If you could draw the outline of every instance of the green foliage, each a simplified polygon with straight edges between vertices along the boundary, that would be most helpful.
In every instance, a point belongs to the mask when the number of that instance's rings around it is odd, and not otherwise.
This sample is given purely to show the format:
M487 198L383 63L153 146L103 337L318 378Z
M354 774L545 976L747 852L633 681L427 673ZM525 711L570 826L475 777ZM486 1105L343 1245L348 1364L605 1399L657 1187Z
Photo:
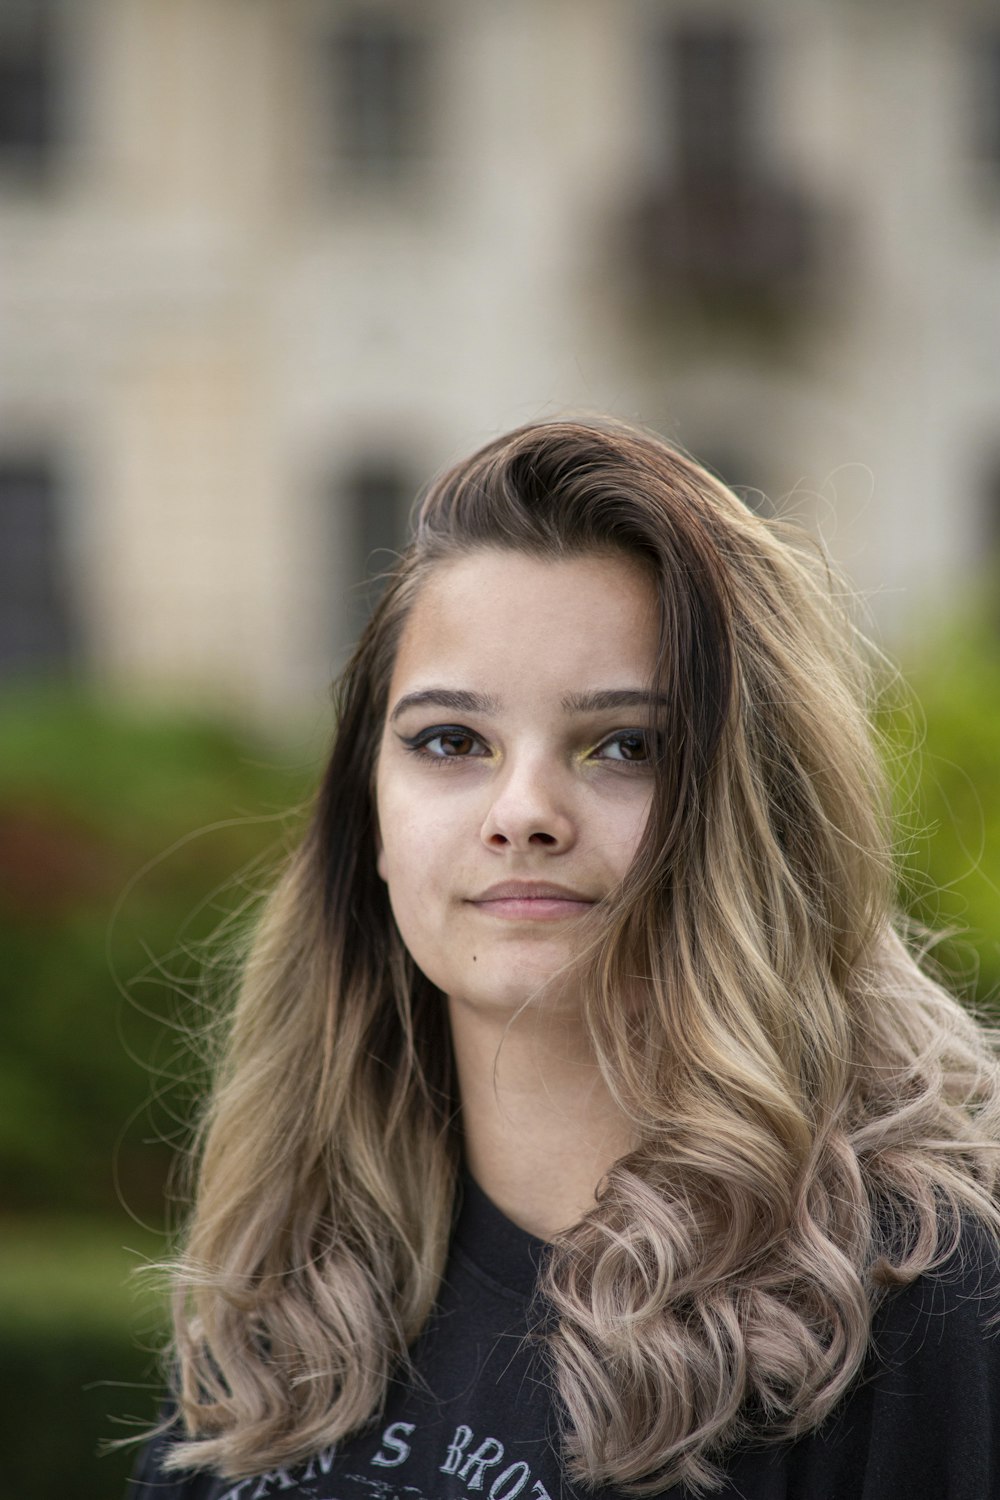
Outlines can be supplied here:
M154 1357L142 1349L128 1330L99 1329L71 1322L40 1337L21 1324L0 1339L0 1378L3 1382L6 1425L13 1438L5 1447L5 1494L51 1500L65 1495L77 1500L111 1500L123 1496L135 1459L135 1452L103 1450L107 1441L130 1435L135 1428L115 1425L109 1412L127 1413L144 1428L152 1424L162 1392Z
M952 933L933 951L952 984L979 1005L996 1006L1000 996L1000 636L991 617L939 636L907 670L915 701L886 715L885 727L900 756L900 815L910 840L905 859L905 899L912 916L934 931ZM907 763L916 735L917 755Z
M125 1284L133 1268L162 1253L162 1243L125 1223L118 1229L97 1223L46 1219L27 1224L5 1224L0 1244L0 1370L9 1440L5 1445L5 1494L47 1498L71 1494L75 1500L101 1500L122 1495L135 1458L134 1450L99 1451L154 1421L161 1390L157 1353L164 1339L164 1308L150 1290Z
M240 933L290 840L289 809L299 805L314 774L313 756L304 752L296 766L272 747L225 725L131 709L52 692L12 696L0 708L0 958L8 1000L0 1064L0 1150L7 1210L112 1210L119 1195L137 1212L159 1215L165 1173L200 1079L190 1037L213 997L201 974L207 959L216 992L223 991Z
M295 831L294 814L316 775L313 746L291 754L224 724L118 706L79 696L41 691L8 695L0 705L0 954L6 1002L0 1057L0 1163L5 1185L0 1240L0 1371L11 1438L4 1455L11 1495L99 1497L121 1495L134 1455L118 1451L98 1458L98 1446L154 1419L161 1386L156 1359L163 1317L148 1299L138 1305L123 1283L130 1265L165 1254L165 1240L142 1233L124 1210L162 1224L164 1179L200 1083L191 1035L226 988L239 938Z

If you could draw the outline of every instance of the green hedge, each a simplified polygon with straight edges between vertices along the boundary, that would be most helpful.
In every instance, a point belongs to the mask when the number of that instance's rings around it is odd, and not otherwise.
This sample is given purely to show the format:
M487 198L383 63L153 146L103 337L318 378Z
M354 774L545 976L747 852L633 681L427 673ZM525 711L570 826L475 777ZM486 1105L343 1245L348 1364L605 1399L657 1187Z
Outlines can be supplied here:
M131 1451L100 1451L154 1419L160 1393L158 1358L165 1322L159 1298L126 1283L130 1269L162 1254L162 1242L123 1219L118 1228L85 1220L5 1221L0 1246L0 1381L4 1394L6 1440L4 1450L5 1495L43 1500L71 1494L75 1500L110 1500L122 1495L135 1457Z
M150 711L60 691L8 693L0 703L0 957L7 1003L0 1049L0 1164L5 1184L0 1240L0 1366L10 1440L5 1446L6 1494L95 1500L122 1495L133 1455L97 1449L154 1418L160 1387L156 1353L163 1323L124 1287L128 1266L164 1254L164 1241L132 1224L128 1215L162 1225L165 1177L199 1084L196 1054L187 1034L226 983L229 951L296 832L296 814L315 776L317 747L304 739L298 746L191 715ZM213 983L199 983L206 961Z
M23 1326L12 1333L4 1328L0 1349L0 1379L3 1383L6 1430L13 1436L5 1445L4 1468L5 1495L43 1500L72 1496L74 1500L112 1500L123 1497L135 1455L124 1451L98 1452L101 1445L132 1430L113 1420L111 1413L127 1413L149 1424L155 1415L158 1386L154 1364L127 1334L71 1324L40 1339Z
M979 1006L996 1010L1000 996L1000 624L988 608L960 626L939 634L907 668L908 692L885 717L885 726L901 757L893 766L899 789L899 809L906 846L904 892L907 907L917 920L935 932L954 932L935 948L935 957L956 989Z
M0 704L0 963L9 1000L0 1055L0 1158L7 1210L114 1210L120 1197L139 1214L159 1214L164 1178L198 1075L187 1031L203 1020L213 989L201 987L203 965L210 958L218 989L225 985L227 951L294 834L288 810L300 804L315 773L315 747L281 748L226 725L133 709L51 692L12 696Z

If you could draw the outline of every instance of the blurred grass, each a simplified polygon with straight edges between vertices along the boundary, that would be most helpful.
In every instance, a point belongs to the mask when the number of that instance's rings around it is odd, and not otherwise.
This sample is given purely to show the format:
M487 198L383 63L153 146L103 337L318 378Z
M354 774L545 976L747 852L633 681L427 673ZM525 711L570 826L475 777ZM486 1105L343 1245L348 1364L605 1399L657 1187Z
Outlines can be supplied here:
M70 1493L77 1500L105 1500L123 1495L135 1458L133 1449L103 1451L108 1444L141 1430L154 1420L163 1389L158 1356L167 1325L164 1299L149 1282L134 1279L133 1269L163 1255L163 1239L128 1224L52 1216L0 1222L0 1380L4 1393L6 1431L3 1494L34 1500L54 1500Z
M34 1216L29 1219L0 1221L0 1326L6 1335L20 1327L31 1327L40 1337L74 1322L78 1328L118 1329L131 1338L158 1335L166 1325L165 1299L149 1277L134 1275L138 1267L150 1265L165 1255L165 1239L123 1219L121 1226L104 1220Z
M972 604L964 616L931 637L906 668L907 690L885 712L882 726L896 752L890 763L895 782L904 856L903 901L910 914L930 931L946 934L933 948L934 960L950 987L978 1008L995 1012L1000 1008L1000 624L993 599L1000 596L1000 587Z

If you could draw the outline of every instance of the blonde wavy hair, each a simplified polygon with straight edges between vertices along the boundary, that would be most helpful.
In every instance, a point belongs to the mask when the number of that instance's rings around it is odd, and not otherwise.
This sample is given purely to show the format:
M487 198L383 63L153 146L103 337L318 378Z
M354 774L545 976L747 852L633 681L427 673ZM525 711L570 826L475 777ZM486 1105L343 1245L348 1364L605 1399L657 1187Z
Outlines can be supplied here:
M168 1461L240 1477L304 1458L373 1421L437 1297L452 1228L461 1153L458 1102L443 998L415 967L396 930L375 861L373 780L395 650L418 589L439 562L488 547L548 558L621 552L644 564L658 591L661 717L654 803L641 848L620 889L601 904L598 932L581 963L580 1002L603 1075L641 1144L606 1173L592 1210L555 1240L545 1275L547 1356L565 1413L564 1462L575 1479L648 1494L674 1482L711 1488L727 1451L746 1438L786 1439L819 1425L860 1371L879 1297L946 1259L970 1215L995 1236L1000 1087L988 1037L917 964L893 927L894 877L888 796L868 721L869 671L819 553L791 528L759 518L706 470L651 435L610 424L561 422L525 427L492 443L429 486L415 531L339 684L336 738L308 831L267 905L251 946L199 1142L194 1210L175 1275L173 1378L185 1434Z

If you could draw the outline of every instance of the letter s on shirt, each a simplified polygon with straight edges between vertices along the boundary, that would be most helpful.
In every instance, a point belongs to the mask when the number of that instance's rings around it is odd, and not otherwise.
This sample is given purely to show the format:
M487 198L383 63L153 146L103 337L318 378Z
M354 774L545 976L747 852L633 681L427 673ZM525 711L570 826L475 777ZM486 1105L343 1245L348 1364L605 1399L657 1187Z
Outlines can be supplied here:
M413 1433L416 1424L404 1422L394 1422L387 1427L382 1434L381 1447L371 1460L372 1464L384 1467L395 1467L405 1462L411 1451L411 1445L403 1439ZM391 1450L388 1454L385 1449Z

